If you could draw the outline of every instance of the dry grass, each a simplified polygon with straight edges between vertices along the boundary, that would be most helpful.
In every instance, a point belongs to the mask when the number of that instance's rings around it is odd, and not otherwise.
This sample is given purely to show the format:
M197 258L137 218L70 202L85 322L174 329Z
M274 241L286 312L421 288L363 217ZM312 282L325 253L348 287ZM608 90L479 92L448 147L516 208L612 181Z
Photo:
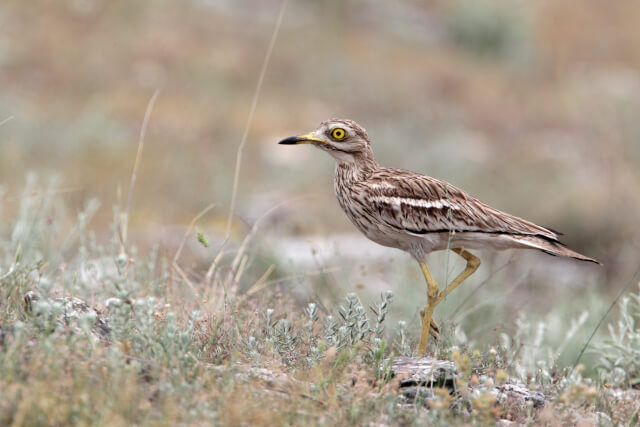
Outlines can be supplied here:
M233 257L218 264L209 283L205 275L180 274L155 252L139 254L130 240L123 247L117 227L112 227L112 238L103 242L84 225L91 210L81 213L72 229L54 212L57 199L55 186L46 190L26 189L20 217L10 219L0 231L0 382L4 397L0 403L0 422L7 425L58 424L196 424L208 422L235 425L244 423L358 425L371 423L438 424L491 423L504 418L520 422L588 421L632 423L638 417L636 382L637 329L632 320L637 314L637 295L625 300L617 329L611 329L612 342L594 347L604 355L596 369L581 365L572 375L557 361L557 348L544 332L545 325L520 318L514 335L486 348L459 341L449 330L434 351L441 358L454 361L458 369L457 394L439 388L428 400L406 400L398 390L398 379L390 377L384 367L386 358L412 354L417 334L407 331L407 323L393 324L388 320L394 305L390 291L369 308L353 293L337 305L311 303L303 308L287 295L292 282L285 277L277 287L252 293L256 272L249 270L243 276L226 274L233 268ZM544 410L512 403L498 404L490 388L509 380L519 380L548 397ZM60 297L81 297L95 309L72 309ZM25 301L26 291L35 291L40 299ZM247 252L251 262L260 253ZM189 239L198 240L197 232L190 232ZM108 331L95 322L106 322ZM620 379L620 368L629 374Z
M572 373L573 362L615 295L638 266L638 141L640 33L636 31L640 8L631 3L602 6L598 1L543 2L516 5L504 0L463 1L341 2L174 2L82 1L39 4L14 0L0 7L0 75L0 310L0 425L67 424L152 425L165 424L488 424L504 418L524 423L630 425L638 422L638 295L625 295ZM433 350L438 357L457 363L457 395L438 388L429 400L406 401L398 392L398 381L379 369L385 358L410 354L415 345L418 301L424 297L416 269L404 260L328 257L311 249L312 266L298 263L268 244L285 236L332 235L349 227L329 196L330 161L303 150L285 154L273 144L281 137L307 128L330 116L351 116L368 127L379 161L445 178L505 210L565 231L569 245L606 263L602 274L587 274L545 259L533 273L520 267L536 260L483 255L483 277L456 293L441 308L443 339ZM497 403L490 389L508 378L521 381L549 398L544 409ZM80 297L97 311L69 314L61 297ZM109 318L109 337L96 335L96 319ZM135 159L134 173L126 200L121 191ZM34 290L41 298L30 307L22 297ZM436 254L434 265L455 267ZM141 133L139 115L148 105Z

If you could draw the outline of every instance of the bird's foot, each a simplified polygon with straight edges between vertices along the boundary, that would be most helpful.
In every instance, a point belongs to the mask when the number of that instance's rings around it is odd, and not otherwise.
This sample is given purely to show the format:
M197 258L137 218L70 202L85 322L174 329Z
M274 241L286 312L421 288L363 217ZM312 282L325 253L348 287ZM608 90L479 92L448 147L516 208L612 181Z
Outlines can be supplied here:
M429 332L432 337L433 337L435 341L438 341L440 332L440 328L433 318L431 320Z

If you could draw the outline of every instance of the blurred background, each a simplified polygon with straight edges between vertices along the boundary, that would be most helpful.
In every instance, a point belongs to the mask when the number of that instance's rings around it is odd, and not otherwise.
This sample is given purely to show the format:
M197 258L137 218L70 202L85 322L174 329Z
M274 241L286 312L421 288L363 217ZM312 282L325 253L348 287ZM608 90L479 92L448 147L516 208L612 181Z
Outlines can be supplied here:
M394 316L414 322L425 290L418 268L404 253L377 246L359 235L340 210L332 192L333 159L309 146L289 147L277 146L278 139L313 129L319 122L332 117L353 118L368 130L378 162L443 178L495 207L565 233L565 244L604 263L602 268L530 252L482 253L483 268L437 316L461 322L467 335L509 331L508 319L560 310L558 329L586 309L594 323L638 266L640 202L640 2L472 0L332 1L290 0L287 7L243 154L233 235L236 245L266 211L252 246L254 275L260 276L268 263L277 265L272 277L299 277L287 288L302 301L338 299L351 290L372 299L383 289L393 289L398 301ZM144 112L155 89L161 90L152 112L131 207L129 231L138 247L160 246L160 252L172 258L188 224L197 213L213 202L216 207L198 223L215 248L225 233L236 155L265 53L282 4L275 0L210 0L168 1L93 0L39 1L5 0L0 7L0 121L13 118L0 126L0 170L2 221L12 221L28 172L35 172L42 183L57 177L62 209L72 217L93 197L102 205L88 227L100 234L113 219L112 206L125 202ZM193 238L185 250L190 275L202 275L211 255ZM459 260L435 253L431 261L440 281L463 265Z

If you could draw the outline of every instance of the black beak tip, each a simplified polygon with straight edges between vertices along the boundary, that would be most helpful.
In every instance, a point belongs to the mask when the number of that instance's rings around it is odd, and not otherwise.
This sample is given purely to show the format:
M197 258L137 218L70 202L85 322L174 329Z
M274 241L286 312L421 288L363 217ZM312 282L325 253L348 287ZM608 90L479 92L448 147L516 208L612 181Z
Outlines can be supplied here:
M292 145L296 144L299 140L296 136L292 136L284 139L278 142L278 144L287 145Z

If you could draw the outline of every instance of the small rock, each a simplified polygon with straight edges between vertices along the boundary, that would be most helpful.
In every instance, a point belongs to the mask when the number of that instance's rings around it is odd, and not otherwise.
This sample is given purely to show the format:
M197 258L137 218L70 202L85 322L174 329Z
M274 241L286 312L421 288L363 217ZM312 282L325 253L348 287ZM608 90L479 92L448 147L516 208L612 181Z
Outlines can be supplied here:
M38 304L58 304L62 307L62 311L58 314L56 314L55 323L62 327L71 327L71 331L81 329L81 322L89 320L92 324L91 329L92 333L105 342L109 340L111 330L108 318L103 316L100 311L91 307L84 301L75 297L67 297L51 299L44 299L39 295L32 291L28 291L23 297L25 311L36 316L49 315L46 310L39 311Z
M415 401L429 399L434 399L434 393L432 388L423 386L409 386L402 388L402 394L407 400L411 401Z
M430 399L434 398L433 387L444 387L452 394L456 394L455 381L457 374L453 362L425 357L421 358L399 357L392 361L392 374L399 379L400 392L408 400ZM475 385L469 384L469 396L478 397L487 392L495 396L497 403L504 406L513 405L522 408L531 405L537 409L544 407L546 401L545 394L530 390L525 384L518 382L513 382L497 386L493 386L491 382L485 380L483 384L479 385L475 381ZM388 359L382 366L388 365ZM485 384L490 384L489 388Z
M544 407L546 401L544 394L539 392L530 390L522 383L516 383L512 384L506 384L498 386L490 390L490 391L496 398L499 403L504 405L510 403L515 403L519 406L525 406L528 402L532 402L534 408L538 409Z
M453 382L455 378L455 365L451 362L425 357L421 358L403 357L398 357L393 359L392 366L392 374L400 378L400 387L406 387L422 385L446 387L449 386L453 387Z

